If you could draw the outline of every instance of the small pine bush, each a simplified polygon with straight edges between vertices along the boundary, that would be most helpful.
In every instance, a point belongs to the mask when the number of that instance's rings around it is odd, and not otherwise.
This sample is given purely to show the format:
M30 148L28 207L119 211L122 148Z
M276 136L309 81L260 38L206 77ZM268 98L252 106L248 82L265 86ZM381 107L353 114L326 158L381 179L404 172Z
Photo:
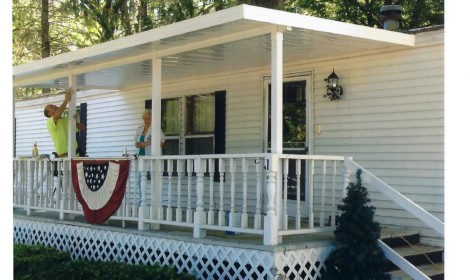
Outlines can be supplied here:
M335 231L335 240L337 247L328 257L325 262L326 272L321 274L321 280L388 280L392 277L385 270L387 264L387 260L383 252L378 245L377 241L380 237L380 224L374 221L375 207L368 205L370 201L367 190L362 184L361 175L362 171L358 170L356 174L357 179L356 183L350 183L347 189L347 195L337 207L342 212L338 219L338 226Z

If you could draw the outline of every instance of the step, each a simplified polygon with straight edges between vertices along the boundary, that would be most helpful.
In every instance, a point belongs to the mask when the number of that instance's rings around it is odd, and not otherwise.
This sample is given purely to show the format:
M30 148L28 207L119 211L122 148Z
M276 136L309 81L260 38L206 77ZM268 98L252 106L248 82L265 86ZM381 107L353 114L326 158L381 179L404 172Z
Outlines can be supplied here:
M395 229L383 229L381 232L381 240L409 262L415 266L432 280L444 280L444 252L443 248L435 246L420 244L420 236L418 232L407 232L405 231L401 232ZM395 265L389 261L388 266L386 270L391 274L393 280L404 280L413 279Z
M419 233L409 233L405 232L401 234L381 234L381 240L390 247L393 248L399 247L406 246L410 244L418 244L420 240L420 236Z
M397 247L393 248L396 252L407 260L415 266L424 265L435 263L442 263L444 254L443 250L441 247L419 244L414 244L410 246L405 246ZM393 263L389 262L389 266L388 266L387 270L392 270L399 269Z
M419 269L425 274L433 280L444 280L444 264L442 263L437 263L433 264L430 264L417 266L418 270ZM389 271L392 280L413 280L413 278L406 274L404 271L400 270L392 270L394 271Z

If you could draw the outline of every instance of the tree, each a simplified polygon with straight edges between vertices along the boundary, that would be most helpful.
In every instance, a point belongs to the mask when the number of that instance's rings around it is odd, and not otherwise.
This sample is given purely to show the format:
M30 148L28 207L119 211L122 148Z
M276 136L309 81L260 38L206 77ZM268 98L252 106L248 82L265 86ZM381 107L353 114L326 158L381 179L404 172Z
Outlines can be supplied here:
M21 64L47 57L70 51L75 46L79 47L86 45L90 45L78 31L84 29L64 12L62 1L58 0L14 0L12 8L12 39L13 65ZM43 93L43 89L28 89L22 88L16 90L17 98L23 98Z
M354 0L287 0L285 4L288 11L351 23L373 27L383 28L383 24L380 20L380 8L385 4L392 4L401 5L403 9L403 29L407 30L427 26L444 24L444 0L373 0L358 1Z
M342 212L338 219L338 226L334 232L337 245L337 249L332 252L325 261L326 272L321 275L321 280L376 280L389 279L392 277L385 270L387 264L387 260L377 241L380 237L380 228L379 224L373 220L375 207L368 205L370 201L366 187L362 187L361 172L360 168L356 174L357 179L356 183L350 183L347 189L347 195L337 207Z

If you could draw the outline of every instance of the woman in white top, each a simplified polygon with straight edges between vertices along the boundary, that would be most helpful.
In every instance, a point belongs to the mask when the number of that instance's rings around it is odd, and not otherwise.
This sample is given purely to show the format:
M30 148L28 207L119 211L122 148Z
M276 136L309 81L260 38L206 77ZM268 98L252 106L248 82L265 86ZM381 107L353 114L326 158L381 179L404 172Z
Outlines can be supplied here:
M138 126L134 139L135 143L135 147L139 149L139 155L151 155L151 117L152 111L146 108L142 115L143 120L145 124ZM162 130L161 132L160 145L162 147L165 141L165 136Z
M147 109L143 112L142 117L145 124L138 126L134 139L136 148L140 149L138 155L151 155L151 115L152 113L150 109ZM138 176L138 195L139 195L138 199L139 207L141 206L142 201L141 178L142 177ZM165 136L161 130L160 146L162 147L165 141ZM150 171L147 171L147 180L151 180Z

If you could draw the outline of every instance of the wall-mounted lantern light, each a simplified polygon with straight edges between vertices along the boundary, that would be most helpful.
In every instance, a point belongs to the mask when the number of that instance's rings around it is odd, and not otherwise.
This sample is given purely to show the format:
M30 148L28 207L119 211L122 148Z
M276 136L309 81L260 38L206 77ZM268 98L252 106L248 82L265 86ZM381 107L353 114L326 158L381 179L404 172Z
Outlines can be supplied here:
M339 97L343 95L343 90L341 86L338 84L339 78L336 74L333 68L333 72L324 80L327 82L327 93L323 96L330 98L331 101L339 99L341 98Z

